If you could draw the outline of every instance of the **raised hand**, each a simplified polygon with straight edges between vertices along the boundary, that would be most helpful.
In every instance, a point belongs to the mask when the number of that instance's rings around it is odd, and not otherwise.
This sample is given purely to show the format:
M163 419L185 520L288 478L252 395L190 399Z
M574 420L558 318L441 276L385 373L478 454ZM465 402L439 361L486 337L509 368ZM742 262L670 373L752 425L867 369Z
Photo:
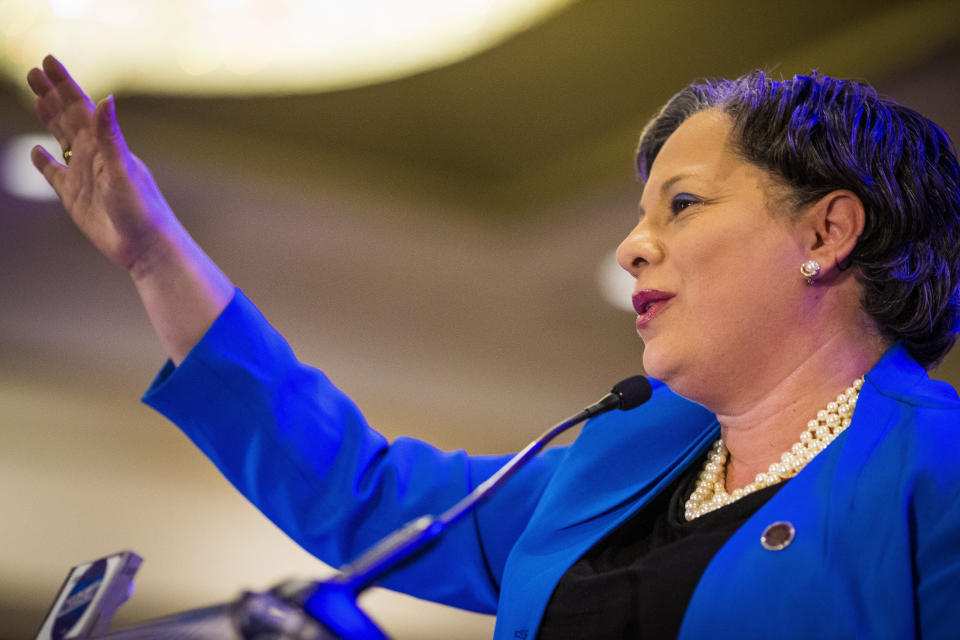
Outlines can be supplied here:
M63 164L41 147L34 147L31 159L57 193L72 220L99 251L130 274L156 332L168 355L178 364L210 326L233 296L233 285L185 231L166 202L146 166L130 152L118 126L112 96L95 105L54 57L46 56L41 68L33 68L26 78L36 97L36 115L63 148Z
M59 142L64 151L63 164L38 145L32 152L32 161L55 190L75 224L106 257L128 271L134 268L161 239L161 235L182 232L146 166L130 152L117 124L113 96L108 97L95 106L58 60L48 55L43 61L43 69L33 68L27 76L28 84L36 95L35 110L39 119Z

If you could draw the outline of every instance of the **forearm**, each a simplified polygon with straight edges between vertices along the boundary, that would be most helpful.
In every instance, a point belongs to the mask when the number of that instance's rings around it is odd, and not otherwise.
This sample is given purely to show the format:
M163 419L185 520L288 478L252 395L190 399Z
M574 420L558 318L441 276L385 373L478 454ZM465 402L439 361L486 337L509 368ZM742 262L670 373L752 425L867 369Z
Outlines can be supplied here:
M186 232L166 203L147 166L130 152L118 124L112 96L95 105L57 59L47 55L43 62L43 69L35 68L28 75L28 82L37 97L34 108L40 120L69 154L63 154L64 164L40 146L33 148L30 159L57 193L73 223L107 259L130 273L165 352L179 365L233 297L233 285Z
M154 330L165 352L175 364L180 364L217 318L233 296L234 286L227 277L181 227L157 241L129 271Z

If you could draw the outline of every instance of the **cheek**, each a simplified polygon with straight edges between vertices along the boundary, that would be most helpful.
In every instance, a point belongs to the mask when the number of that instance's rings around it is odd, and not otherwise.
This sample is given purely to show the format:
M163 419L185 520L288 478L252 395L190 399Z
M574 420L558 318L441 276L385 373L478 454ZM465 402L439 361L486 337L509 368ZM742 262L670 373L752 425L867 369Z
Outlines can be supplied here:
M782 321L788 297L797 283L791 279L793 272L791 268L794 249L780 237L761 234L726 233L716 235L710 243L701 242L691 246L688 254L689 258L680 263L683 290L691 305L691 313L685 320L696 327L698 340L709 341L712 336L726 339L747 333L764 332L766 323Z
M752 248L742 246L742 242L733 234L716 234L710 242L700 241L692 243L683 251L678 251L676 257L684 294L706 314L711 315L711 310L717 312L724 311L737 300L746 293L744 289L745 280L754 275L754 266L750 258Z

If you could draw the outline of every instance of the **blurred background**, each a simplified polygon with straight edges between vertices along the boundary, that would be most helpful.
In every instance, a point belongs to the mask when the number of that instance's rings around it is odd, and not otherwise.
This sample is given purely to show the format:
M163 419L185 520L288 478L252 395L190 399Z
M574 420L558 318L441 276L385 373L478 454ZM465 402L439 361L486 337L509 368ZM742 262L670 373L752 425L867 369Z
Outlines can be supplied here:
M447 448L483 453L515 451L547 426L594 400L619 379L640 370L642 346L635 334L624 283L612 265L612 250L634 223L638 189L632 170L632 149L644 121L682 85L704 76L734 76L757 67L782 75L813 71L866 80L960 136L960 5L953 1L913 0L670 2L607 0L509 2L492 0L311 2L217 1L0 0L0 430L0 638L31 638L70 567L125 548L144 556L135 595L117 617L121 624L233 598L244 588L261 589L289 576L326 576L332 571L305 553L237 494L175 428L138 401L164 359L127 277L89 248L31 172L27 152L39 133L22 78L48 51L58 55L97 98L113 91L130 147L149 164L169 201L199 242L287 337L302 360L323 368L386 436L413 435ZM364 598L368 609L395 638L487 638L493 620L378 591ZM960 355L952 355L933 375L960 386Z

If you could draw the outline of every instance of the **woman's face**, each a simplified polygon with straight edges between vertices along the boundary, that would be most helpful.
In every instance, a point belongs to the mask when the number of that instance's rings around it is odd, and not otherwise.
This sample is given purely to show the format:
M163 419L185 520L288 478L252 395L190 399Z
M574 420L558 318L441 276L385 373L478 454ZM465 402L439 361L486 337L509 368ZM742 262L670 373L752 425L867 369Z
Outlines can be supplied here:
M688 118L667 140L653 164L641 198L639 223L617 249L618 262L636 278L633 301L638 313L637 330L645 344L643 363L647 373L668 383L676 391L705 404L736 376L777 374L765 364L777 358L778 350L787 349L802 323L805 282L798 269L806 257L805 242L787 212L768 210L771 190L775 184L767 172L739 158L728 145L731 123L727 115L711 109Z

